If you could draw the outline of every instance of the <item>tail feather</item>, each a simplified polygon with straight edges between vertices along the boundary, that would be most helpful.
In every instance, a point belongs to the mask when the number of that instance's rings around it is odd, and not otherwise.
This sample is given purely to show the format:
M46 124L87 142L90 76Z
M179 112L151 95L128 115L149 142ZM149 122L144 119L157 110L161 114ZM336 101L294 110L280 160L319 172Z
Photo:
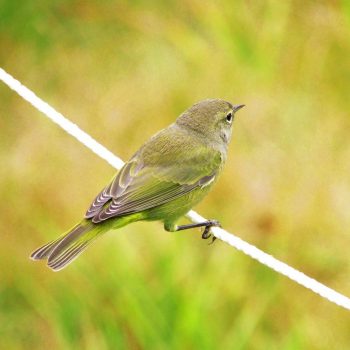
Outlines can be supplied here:
M61 270L81 254L96 237L103 232L100 225L97 226L89 221L84 220L68 232L57 239L39 248L29 256L34 260L48 259L48 266L55 271Z
M48 266L55 271L58 271L64 268L67 264L71 263L74 259L78 257L81 252L88 246L89 242L80 243L75 245L71 248L66 251L65 251L60 254L55 258L51 259L51 256L48 261Z
M47 259L50 254L57 244L62 238L64 236L62 236L57 239L53 241L49 242L43 246L34 251L30 256L31 259L34 260L42 260Z

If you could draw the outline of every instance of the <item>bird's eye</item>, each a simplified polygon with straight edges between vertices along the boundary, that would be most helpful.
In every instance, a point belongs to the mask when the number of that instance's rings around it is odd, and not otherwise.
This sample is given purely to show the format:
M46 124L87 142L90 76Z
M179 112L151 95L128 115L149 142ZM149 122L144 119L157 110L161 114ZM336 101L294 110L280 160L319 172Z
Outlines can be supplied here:
M232 112L229 112L226 117L226 121L230 124L232 123L233 117Z

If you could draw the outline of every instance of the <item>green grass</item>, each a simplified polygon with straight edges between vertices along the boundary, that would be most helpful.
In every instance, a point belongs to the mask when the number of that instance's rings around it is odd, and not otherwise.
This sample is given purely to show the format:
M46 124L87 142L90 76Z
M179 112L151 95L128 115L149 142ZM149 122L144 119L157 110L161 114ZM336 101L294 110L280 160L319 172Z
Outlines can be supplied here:
M279 1L254 2L238 1L203 2L192 0L181 2L91 2L53 1L21 2L2 0L0 4L0 65L125 160L156 131L172 122L179 113L198 100L209 97L219 97L247 105L235 122L235 133L225 171L212 193L196 208L207 217L219 219L227 229L339 291L350 296L350 268L348 256L350 217L350 121L349 117L350 45L350 8L347 2L319 2ZM349 313L324 300L220 242L210 246L200 239L200 231L169 234L157 223L136 223L106 236L63 272L53 273L42 264L27 259L33 249L65 231L80 219L92 199L113 175L113 169L60 130L7 88L0 83L0 196L0 331L1 347L8 349L46 348L69 349L346 349L350 341Z

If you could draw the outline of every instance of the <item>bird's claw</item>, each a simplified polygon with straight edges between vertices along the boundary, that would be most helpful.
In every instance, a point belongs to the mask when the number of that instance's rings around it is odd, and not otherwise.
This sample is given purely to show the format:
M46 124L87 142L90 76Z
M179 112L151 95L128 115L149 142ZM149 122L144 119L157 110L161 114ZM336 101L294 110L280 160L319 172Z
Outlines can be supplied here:
M202 239L207 239L211 237L212 237L212 241L208 244L213 244L216 239L216 237L210 233L210 228L214 226L217 227L221 227L221 225L219 221L215 220L209 220L207 226L205 226L205 228L202 234Z

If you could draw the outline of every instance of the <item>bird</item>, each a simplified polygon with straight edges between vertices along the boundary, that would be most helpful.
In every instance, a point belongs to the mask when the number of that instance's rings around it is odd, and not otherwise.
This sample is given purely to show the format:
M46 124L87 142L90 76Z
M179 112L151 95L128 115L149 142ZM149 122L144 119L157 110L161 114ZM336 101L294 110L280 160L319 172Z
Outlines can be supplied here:
M231 139L235 114L239 110L246 105L241 104L235 105L222 99L217 99L200 100L185 111L169 126L158 132L142 145L117 173L112 180L95 198L87 210L83 219L69 231L34 251L29 258L36 260L47 260L48 267L55 271L63 269L83 252L91 243L111 229L118 229L135 221L162 221L165 231L174 232L199 227L205 227L201 238L206 239L210 237L210 227L215 226L221 226L218 220L212 220L184 225L176 225L177 221L190 210L206 196L216 181L226 161L228 148Z

